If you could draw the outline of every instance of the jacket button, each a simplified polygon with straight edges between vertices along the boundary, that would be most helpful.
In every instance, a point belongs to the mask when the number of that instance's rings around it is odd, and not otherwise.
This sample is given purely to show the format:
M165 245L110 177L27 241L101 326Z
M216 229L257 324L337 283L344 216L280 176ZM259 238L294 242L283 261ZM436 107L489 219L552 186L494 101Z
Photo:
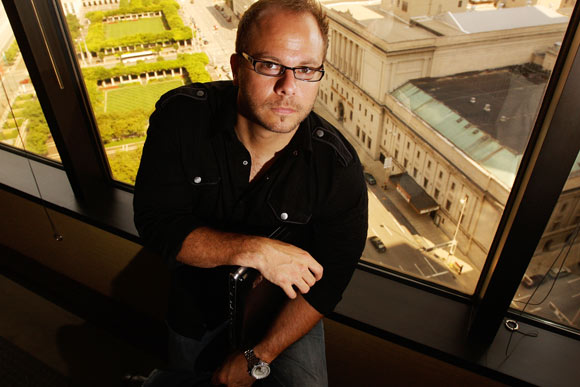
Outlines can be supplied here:
M198 97L200 97L204 96L205 92L202 90L198 90L196 93Z
M288 214L284 212L282 214L281 212L280 218L283 220L287 220L288 218Z
M201 183L202 180L201 177L197 176L198 177L194 177L193 180L194 183L197 184Z
M316 135L319 137L323 137L324 135L324 131L322 129L318 129L316 132Z
M246 160L243 160L242 164L245 166L246 166L250 163Z

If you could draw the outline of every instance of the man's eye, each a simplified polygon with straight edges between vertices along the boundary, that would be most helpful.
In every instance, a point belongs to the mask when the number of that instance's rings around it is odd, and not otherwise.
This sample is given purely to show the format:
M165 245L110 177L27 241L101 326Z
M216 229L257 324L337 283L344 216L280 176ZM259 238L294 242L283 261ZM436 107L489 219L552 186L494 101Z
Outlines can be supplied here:
M301 68L297 68L296 71L302 74L308 75L313 73L317 70L307 67L303 67Z
M268 70L273 70L275 71L280 69L280 65L275 63L269 62L263 62L262 65L262 67Z

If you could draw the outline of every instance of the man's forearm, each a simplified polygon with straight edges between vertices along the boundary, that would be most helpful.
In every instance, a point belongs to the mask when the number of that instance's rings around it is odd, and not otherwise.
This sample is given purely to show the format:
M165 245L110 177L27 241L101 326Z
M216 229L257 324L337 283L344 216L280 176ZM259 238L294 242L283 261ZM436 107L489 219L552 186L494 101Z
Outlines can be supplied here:
M284 307L263 340L254 348L254 352L257 357L269 363L273 361L279 354L310 331L323 316L306 301L302 296L298 296L297 298L288 302Z
M290 299L294 299L297 294L294 287L304 294L323 276L323 267L307 252L295 246L276 240L258 236L222 232L205 227L200 227L191 232L183 241L181 249L176 257L177 261L189 265L204 268L210 268L227 265L244 266L255 268L268 280L283 289Z

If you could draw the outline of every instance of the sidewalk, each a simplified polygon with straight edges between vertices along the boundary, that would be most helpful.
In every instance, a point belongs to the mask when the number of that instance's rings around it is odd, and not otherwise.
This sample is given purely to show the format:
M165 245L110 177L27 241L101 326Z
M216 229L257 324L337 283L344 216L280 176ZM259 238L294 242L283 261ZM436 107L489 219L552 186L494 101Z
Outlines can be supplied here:
M453 237L447 235L436 225L428 214L419 215L397 191L395 186L388 179L388 174L379 160L373 160L352 135L342 128L342 126L323 105L316 101L314 109L317 113L336 127L349 141L357 152L365 171L370 173L375 177L378 187L387 187L382 189L387 202L391 203L398 213L397 216L402 216L406 222L412 225L412 229L416 232L414 236L418 249L428 247L450 241ZM463 265L462 275L457 276L457 283L461 290L471 293L475 287L478 278L480 274L468 257L463 254L457 247L454 254L449 256L447 247L435 250L431 253L422 253L433 259L444 262L455 275L459 266L453 264ZM393 210L386 205L387 210L394 214Z

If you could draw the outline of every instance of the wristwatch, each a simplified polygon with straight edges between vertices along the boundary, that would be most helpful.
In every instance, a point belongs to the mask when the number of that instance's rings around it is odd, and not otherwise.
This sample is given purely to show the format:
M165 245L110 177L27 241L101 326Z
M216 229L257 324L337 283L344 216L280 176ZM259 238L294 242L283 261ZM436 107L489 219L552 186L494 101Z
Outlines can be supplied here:
M262 361L262 360L255 356L253 349L249 349L244 352L244 355L247 361L248 365L248 373L256 379L262 379L267 377L270 373L270 365L266 362Z

